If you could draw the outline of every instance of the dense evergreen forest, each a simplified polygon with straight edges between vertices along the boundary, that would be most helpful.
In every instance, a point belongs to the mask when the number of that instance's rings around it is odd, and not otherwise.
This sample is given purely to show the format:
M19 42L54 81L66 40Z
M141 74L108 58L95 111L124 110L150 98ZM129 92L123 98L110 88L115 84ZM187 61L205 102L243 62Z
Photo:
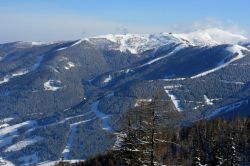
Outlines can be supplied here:
M129 111L124 117L124 124L117 137L122 142L111 151L106 154L99 155L88 159L84 162L75 163L70 165L96 166L107 166L122 165L126 166L155 165L165 165L169 166L176 165L188 165L198 166L202 165L213 166L225 166L248 165L250 164L250 117L242 118L238 116L233 119L206 119L195 122L191 125L183 126L172 125L167 119L180 116L178 112L168 112L163 110L165 110L161 100L154 100L154 101L141 104L142 105ZM71 163L62 161L56 164L67 166Z

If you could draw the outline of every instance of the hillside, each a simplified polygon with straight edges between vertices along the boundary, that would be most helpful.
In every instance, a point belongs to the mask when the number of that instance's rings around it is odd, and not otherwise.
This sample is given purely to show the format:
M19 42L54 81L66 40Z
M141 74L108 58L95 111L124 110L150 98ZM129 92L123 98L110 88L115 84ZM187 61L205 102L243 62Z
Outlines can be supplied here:
M218 117L230 118L240 115L245 117L249 116L250 80L250 53L246 37L221 30L213 28L182 34L167 33L153 34L146 34L104 35L71 41L45 42L19 42L0 44L0 157L19 165L24 164L35 164L47 161L58 161L63 155L65 160L76 159L85 159L89 157L112 149L117 139L115 132L121 128L124 115L132 108L138 108L142 103L151 101L157 93L164 102L166 112L170 112L179 115L174 118L169 118L167 123L179 126L187 126L200 119L212 119Z

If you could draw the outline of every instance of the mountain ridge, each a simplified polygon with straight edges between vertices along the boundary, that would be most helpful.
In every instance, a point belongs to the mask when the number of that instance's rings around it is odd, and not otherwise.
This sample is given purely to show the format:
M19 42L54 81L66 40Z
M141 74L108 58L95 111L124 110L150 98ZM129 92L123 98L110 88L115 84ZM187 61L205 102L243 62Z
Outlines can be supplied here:
M68 159L85 159L89 156L104 152L113 147L116 137L113 132L119 129L124 115L129 109L140 106L141 103L151 101L156 94L160 94L166 110L179 116L168 119L167 123L178 125L187 125L197 120L209 117L231 117L237 114L248 116L250 84L250 52L240 36L236 44L231 42L231 38L226 37L230 42L220 43L209 40L204 46L204 42L194 42L190 39L188 40L174 37L175 34L139 35L128 34L115 39L108 36L111 40L102 36L78 40L47 43L19 43L0 44L0 120L0 138L0 156L17 164L37 163L49 160L57 160L63 155ZM21 143L26 143L18 148L14 148Z

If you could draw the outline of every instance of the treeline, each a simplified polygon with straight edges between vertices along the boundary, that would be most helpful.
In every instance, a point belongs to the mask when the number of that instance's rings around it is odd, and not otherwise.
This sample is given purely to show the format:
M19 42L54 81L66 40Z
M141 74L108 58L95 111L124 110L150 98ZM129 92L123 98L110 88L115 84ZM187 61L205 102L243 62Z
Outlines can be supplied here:
M119 138L121 142L117 147L106 155L99 156L89 159L84 162L74 164L77 165L91 166L98 165L105 165L109 166L118 165L126 165L130 166L151 165L192 165L197 166L204 165L211 166L220 165L225 166L248 165L250 164L250 118L242 118L238 117L230 120L223 119L207 120L202 120L195 123L192 126L180 127L169 124L166 125L166 119L170 118L174 116L179 116L174 112L168 112L162 109L161 102L160 100L154 100L153 102L144 104L128 112L127 116L124 119L124 123L123 130L120 131Z

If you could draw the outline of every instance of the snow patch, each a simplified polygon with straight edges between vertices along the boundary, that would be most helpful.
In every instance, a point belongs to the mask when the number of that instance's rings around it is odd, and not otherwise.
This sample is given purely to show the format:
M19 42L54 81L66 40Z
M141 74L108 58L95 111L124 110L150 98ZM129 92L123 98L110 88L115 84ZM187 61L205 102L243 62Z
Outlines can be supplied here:
M10 79L9 76L5 76L1 81L0 79L0 85L4 83L9 82Z
M176 84L174 85L168 85L164 86L164 88L170 90L176 88L182 87L182 85L180 84Z
M5 166L15 166L13 163L7 160L2 158L1 156L0 158L0 165Z
M213 105L212 99L211 101L206 95L204 95L204 99L206 104L209 105Z
M28 73L30 71L24 70L20 70L22 71L18 71L16 72L11 74L12 76L13 77L20 76Z
M233 84L240 85L244 85L246 83L242 82L232 81L222 80L223 83L228 84Z
M104 83L108 83L112 80L112 76L110 75L104 79L103 82Z
M152 102L152 99L136 99L136 101L134 107L138 107L138 106L142 105L142 103Z
M192 108L195 110L196 110L200 108L201 107L205 107L205 105L199 105Z
M57 51L61 51L67 49L69 47L63 47L56 50Z
M126 69L125 72L127 74L131 72L133 72L133 70L131 69Z
M23 149L27 146L34 144L37 142L42 140L43 138L39 136L36 136L32 138L25 139L14 144L5 149L4 152L9 152L18 151Z
M67 62L66 66L63 67L67 70L68 70L76 66L75 65L73 62Z
M0 129L6 127L8 127L10 125L6 123L2 123L4 124L0 124Z
M8 118L5 118L0 120L0 123L6 123L11 121L15 119L11 117Z
M171 79L163 79L161 80L168 81L170 82L171 81L181 81L187 79L185 78L175 78Z
M58 42L45 42L37 41L33 41L29 43L33 46L49 45L54 44Z
M44 90L47 91L55 91L59 90L63 88L61 85L61 81L59 80L49 80L45 82L44 85Z

